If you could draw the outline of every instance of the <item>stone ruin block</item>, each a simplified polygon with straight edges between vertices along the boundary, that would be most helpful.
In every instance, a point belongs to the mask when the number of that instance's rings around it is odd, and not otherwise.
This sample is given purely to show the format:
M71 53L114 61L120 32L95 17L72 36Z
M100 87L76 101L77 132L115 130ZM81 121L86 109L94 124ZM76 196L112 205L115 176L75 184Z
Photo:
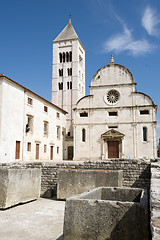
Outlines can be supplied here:
M123 171L121 170L111 170L91 169L93 170L87 169L61 169L59 172L58 176L57 193L57 199L66 199L70 197L90 190L97 187L107 186L116 187L121 187L122 185L123 175Z
M149 218L148 203L148 197L144 193L143 189L130 188L126 188L100 187L73 197L67 199L66 203L64 221L64 227L63 232L64 236L64 240L143 240L149 240L150 238Z
M29 201L37 199L40 195L41 183L41 169L35 168L19 169L21 168L0 168L0 209L5 209L18 204L20 203L24 203Z

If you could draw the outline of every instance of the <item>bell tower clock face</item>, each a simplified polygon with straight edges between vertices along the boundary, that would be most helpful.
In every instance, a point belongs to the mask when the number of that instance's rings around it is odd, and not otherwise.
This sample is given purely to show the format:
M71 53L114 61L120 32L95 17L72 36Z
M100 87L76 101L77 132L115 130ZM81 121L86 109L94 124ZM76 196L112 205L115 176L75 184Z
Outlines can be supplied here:
M110 90L106 95L105 93L104 99L105 103L110 104L108 105L113 105L117 103L119 100L120 95L118 91L114 90Z

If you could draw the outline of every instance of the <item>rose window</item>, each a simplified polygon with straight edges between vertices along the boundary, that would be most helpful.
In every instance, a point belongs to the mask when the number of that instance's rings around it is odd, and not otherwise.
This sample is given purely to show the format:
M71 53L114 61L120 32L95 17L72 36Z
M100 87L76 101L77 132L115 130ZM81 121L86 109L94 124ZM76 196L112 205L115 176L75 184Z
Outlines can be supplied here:
M111 90L107 95L107 101L112 104L113 104L117 102L119 98L119 93L116 91Z

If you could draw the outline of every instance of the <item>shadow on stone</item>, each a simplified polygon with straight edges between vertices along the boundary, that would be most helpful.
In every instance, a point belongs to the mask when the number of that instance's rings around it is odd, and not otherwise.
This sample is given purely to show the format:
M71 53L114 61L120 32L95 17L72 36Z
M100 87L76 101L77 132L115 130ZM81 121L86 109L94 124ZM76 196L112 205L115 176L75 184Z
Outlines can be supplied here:
M140 208L136 208L134 204L133 206L130 207L130 208L121 219L117 225L114 228L109 238L104 238L104 240L131 240L129 239L136 240L143 240L141 239L150 240L151 238L149 221L149 215L146 219L146 221L144 221L144 209ZM138 221L137 220L137 216L139 216ZM146 211L146 216L148 215Z
M60 237L55 240L63 240L63 235L60 236Z

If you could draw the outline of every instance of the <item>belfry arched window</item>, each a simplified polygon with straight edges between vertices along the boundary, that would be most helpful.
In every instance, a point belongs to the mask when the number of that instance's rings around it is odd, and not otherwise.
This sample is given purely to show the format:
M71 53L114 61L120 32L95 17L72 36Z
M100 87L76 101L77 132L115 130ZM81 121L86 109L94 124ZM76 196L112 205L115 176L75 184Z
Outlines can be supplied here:
M62 61L62 53L59 53L59 58L61 64Z
M69 62L69 54L70 53L66 52L66 62Z
M65 62L65 53L63 51L63 62Z
M86 140L86 131L83 127L82 132L82 142L85 142Z
M72 52L70 50L69 55L69 59L71 63L72 61Z
M143 141L146 142L147 140L147 127L143 127Z

